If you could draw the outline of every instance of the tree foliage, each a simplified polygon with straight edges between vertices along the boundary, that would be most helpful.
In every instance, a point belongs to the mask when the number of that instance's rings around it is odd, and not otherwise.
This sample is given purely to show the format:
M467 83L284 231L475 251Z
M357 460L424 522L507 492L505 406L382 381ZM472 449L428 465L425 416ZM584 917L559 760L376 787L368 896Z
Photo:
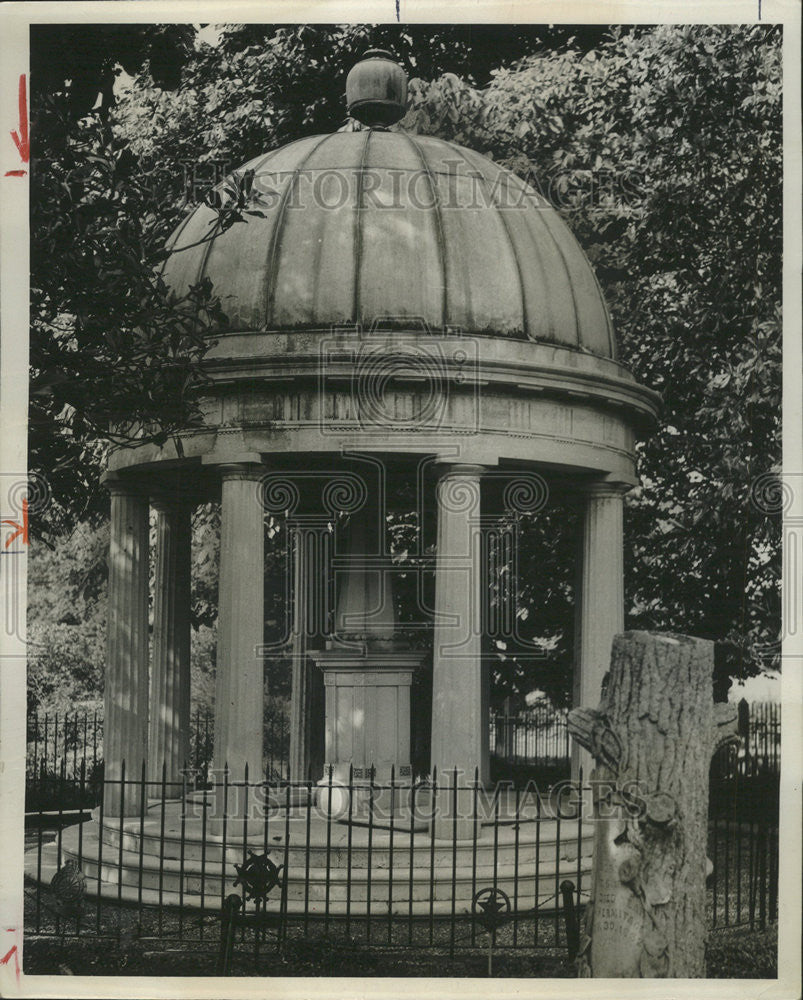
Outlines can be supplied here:
M76 703L96 699L102 687L106 629L106 584L107 580L108 526L95 530L84 524L64 537L52 551L37 545L32 546L28 577L28 705L30 710L61 712L74 708Z
M450 75L415 86L406 128L442 135L481 150L533 182L555 202L592 260L612 312L622 358L641 382L663 393L664 408L658 428L639 447L640 486L627 497L627 569L629 627L675 629L726 642L736 671L755 669L759 659L771 662L779 624L779 517L756 502L761 477L779 469L781 396L781 53L779 29L759 26L663 26L630 32L618 30L587 54L570 47L529 58L516 67L498 72L483 92Z
M103 50L91 49L86 78L80 73L82 47L48 66L49 44L44 43L33 62L31 194L31 237L29 466L47 477L55 503L32 519L32 533L50 537L106 507L98 483L106 445L158 441L198 419L193 390L203 376L199 364L207 346L205 334L211 323L221 323L222 313L208 282L192 288L180 299L166 288L157 269L178 216L177 206L163 203L161 176L134 157L128 140L111 127L106 82L114 58ZM147 32L137 31L133 38L146 49ZM90 99L93 93L100 103L92 110ZM71 73L69 84L61 75Z

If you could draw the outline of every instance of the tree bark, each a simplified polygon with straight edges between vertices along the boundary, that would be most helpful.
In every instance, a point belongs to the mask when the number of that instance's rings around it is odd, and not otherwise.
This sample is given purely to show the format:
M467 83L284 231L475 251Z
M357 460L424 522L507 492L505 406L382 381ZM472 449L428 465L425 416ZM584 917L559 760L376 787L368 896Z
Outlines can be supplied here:
M592 892L577 964L580 976L697 978L705 976L705 891L709 765L715 747L736 737L736 708L713 703L714 643L681 635L628 632L614 637L610 670L603 683L599 709L577 708L569 714L569 729L575 740L591 753L597 765L592 775L596 820Z

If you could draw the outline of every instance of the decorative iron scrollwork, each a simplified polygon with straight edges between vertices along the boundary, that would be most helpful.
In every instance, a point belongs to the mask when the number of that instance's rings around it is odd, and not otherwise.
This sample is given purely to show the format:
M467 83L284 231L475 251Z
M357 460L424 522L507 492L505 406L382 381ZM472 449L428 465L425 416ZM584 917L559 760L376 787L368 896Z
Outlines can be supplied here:
M246 899L264 903L272 890L282 881L281 874L284 865L276 866L266 853L258 855L249 850L247 860L241 864L235 864L237 876L234 882L234 888L241 884L246 891Z
M59 913L65 916L78 916L82 911L86 889L86 879L78 864L75 860L69 859L55 873L50 883L56 907Z
M511 909L510 899L504 891L498 888L489 887L478 891L472 899L472 912L476 918L488 932L492 932L510 919Z

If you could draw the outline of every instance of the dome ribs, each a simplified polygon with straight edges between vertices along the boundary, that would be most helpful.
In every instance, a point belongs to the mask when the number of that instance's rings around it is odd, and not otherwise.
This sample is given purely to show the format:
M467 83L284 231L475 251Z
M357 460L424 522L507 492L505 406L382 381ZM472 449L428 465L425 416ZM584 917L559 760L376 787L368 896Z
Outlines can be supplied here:
M540 325L536 323L531 312L528 333L529 339L533 340L544 339L558 343L562 343L560 332L560 324L556 315L555 304L549 292L550 286L548 262L544 259L543 249L536 237L533 225L525 226L530 253L538 271L539 279L537 294L539 300L540 318ZM538 213L540 209L532 203L526 211ZM543 222L537 215L539 228L543 228Z
M580 245L564 220L556 213L544 217L544 222L554 237L569 276L578 330L577 348L581 350L588 350L598 354L610 350L609 320L597 279L592 267Z
M164 281L164 275L168 264L182 234L195 214L196 209L189 210L188 208L182 220L166 242L165 247L165 256L157 268L157 273Z
M165 246L165 250L168 254L176 250L178 242L185 229L195 213L196 208L189 209L189 206L182 220L166 242Z
M522 324L521 330L522 336L527 337L529 332L528 312L526 299L525 284L521 263L508 221L499 205L493 200L492 193L487 177L483 173L478 171L481 181L485 188L489 204L493 204L494 208L503 228L515 265L518 279ZM463 148L458 146L454 148L468 168L475 168Z
M397 133L374 130L366 156L361 221L360 294L361 319L366 325L382 318L399 328L424 324L430 330L440 329L443 318L443 291L441 275L442 254L437 232L437 217L432 207L432 194L427 174L421 169L418 151L405 137Z
M609 355L613 360L617 360L618 356L618 350L615 337L612 320L608 306L595 270L592 266L591 269L592 275L598 292L605 318L608 337Z
M173 291L179 301L185 299L191 286L198 282L202 252L217 220L216 213L204 203L195 208L181 224L177 232L177 240L173 243L169 257L164 262L160 272L164 281ZM175 246L180 236L182 245Z
M190 285L209 277L235 332L325 331L359 322L366 328L382 317L402 328L423 323L430 330L452 329L480 337L497 337L547 343L615 360L615 333L594 271L572 232L551 204L517 175L472 150L436 137L375 130L306 137L250 161L234 173L252 170L263 179L254 184L263 214L219 232L216 212L203 203L181 220L169 242L170 254L160 268L164 282L182 298Z
M550 238L555 247L560 259L570 294L575 331L575 345L578 349L582 349L583 336L582 332L577 300L572 279L572 273L569 267L566 255L559 240L553 231L548 213L544 213L543 217L538 216L543 228Z
M263 310L265 329L270 328L275 300L276 286L276 278L286 211L288 203L304 167L321 145L329 139L331 135L325 135L319 139L295 166L291 178L282 194L274 227L269 244L266 267L266 275L267 281L264 312Z
M449 255L446 265L451 267L453 272L451 279L452 294L450 298L448 319L451 326L459 329L476 330L482 321L478 315L474 284L471 279L471 262L466 251L462 249L460 253ZM461 248L467 248L470 244L461 231L466 222L455 225L453 215L447 215L450 224L452 240ZM448 171L439 170L436 165L432 173L436 178L447 177L446 209L451 203L452 190L448 187L453 175ZM438 148L444 147L447 155L454 152L454 146L437 137L427 136L425 140L426 145L431 148L436 143ZM459 195L459 183L456 182L454 194ZM448 164L449 160L444 156L443 163ZM448 236L444 226L444 240ZM444 279L449 283L449 275Z
M529 227L533 246L536 250L543 265L544 277L544 291L540 297L546 299L549 292L555 295L554 284L556 280L565 288L565 295L558 296L560 301L565 301L567 307L563 314L571 317L570 322L574 329L570 340L559 335L558 328L563 325L558 323L556 317L554 324L550 323L550 338L556 342L577 347L582 343L582 333L578 309L573 287L572 274L565 254L557 238L548 223L548 217L555 212L554 208L546 201L546 211L542 212L534 206L532 219L537 220L536 225L540 232L544 233L557 252L551 260L552 277L549 276L533 227ZM488 183L488 167L495 167L497 172L502 169L473 150L466 150L465 155L474 164ZM537 326L530 310L527 338L534 340L539 339L537 335ZM523 192L527 187L521 179L510 171L504 171L519 183ZM551 298L549 308L552 314L552 303Z
M372 132L371 128L365 132L366 139L361 154L360 167L356 180L356 188L354 222L354 278L353 301L353 321L358 324L362 323L360 297L362 270L361 266L363 238L362 226L363 216L363 178L368 155L368 149Z
M398 132L405 137L418 155L422 168L428 179L433 199L433 210L435 218L437 239L441 264L442 286L442 306L441 327L444 332L449 324L449 302L447 272L447 254L443 220L437 186L431 170L420 144L408 132Z
M219 297L232 329L259 328L264 324L262 314L264 277L262 263L265 245L275 219L263 219L248 217L246 222L239 222L210 239L208 247L199 247L195 252L203 270L196 266L195 276L198 281L204 273L212 280L214 293ZM281 150L275 150L249 161L231 173L214 189L222 194L227 185L239 190L240 179L251 170L254 174L252 195L258 199L271 165L281 154Z
M194 281L195 285L200 283L206 275L207 267L214 243L222 233L216 231L220 224L219 215L213 224L212 231L200 248L201 255ZM275 156L278 151L275 150L250 161L240 168L241 173L252 168L257 174L269 160ZM222 181L212 187L212 191L222 188L226 181ZM178 235L185 229L182 225Z
M215 222L213 229L206 244L202 247L202 251L196 279L197 285L205 278L208 261L215 241L220 233L217 231L220 225L219 217Z

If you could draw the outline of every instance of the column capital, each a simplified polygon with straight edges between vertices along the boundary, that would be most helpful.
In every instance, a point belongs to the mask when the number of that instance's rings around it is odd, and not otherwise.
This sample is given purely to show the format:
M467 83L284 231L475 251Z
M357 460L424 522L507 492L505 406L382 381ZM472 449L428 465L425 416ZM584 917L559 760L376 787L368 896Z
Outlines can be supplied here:
M196 501L190 498L170 493L157 492L150 494L150 503L151 507L158 511L162 510L169 511L179 511L183 509L188 509L195 506Z
M470 463L448 462L437 463L435 467L438 478L443 479L449 477L455 477L478 478L487 472L489 467L484 465Z
M287 529L295 531L300 531L307 530L311 531L330 530L332 525L333 519L332 515L325 513L310 513L302 512L300 513L292 513L287 516L286 521Z
M479 514L481 506L481 474L484 470L482 466L466 465L453 466L437 479L436 494L440 518L454 514L458 515Z
M266 465L249 462L232 462L218 465L217 468L222 481L242 480L243 481L258 481L265 475L266 469Z
M147 500L149 496L149 492L146 486L134 480L129 480L120 476L115 473L106 472L101 477L100 483L109 491L110 495L117 496L129 496Z
M617 481L593 481L591 482L578 484L578 492L589 499L622 498L629 492L634 489L636 484L627 482Z
M264 470L264 465L261 453L253 451L232 449L229 453L215 452L201 456L201 466L217 467L218 471L231 467L241 467L248 468L255 467Z

